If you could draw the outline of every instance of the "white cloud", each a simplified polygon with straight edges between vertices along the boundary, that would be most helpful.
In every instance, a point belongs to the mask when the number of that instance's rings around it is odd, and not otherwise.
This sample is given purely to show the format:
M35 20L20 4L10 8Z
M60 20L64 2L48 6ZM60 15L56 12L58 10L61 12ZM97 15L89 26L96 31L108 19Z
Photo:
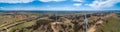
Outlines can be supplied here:
M75 3L74 2L73 6L79 7L83 5L80 3Z
M86 0L74 0L72 1L79 2L84 2Z
M0 3L28 3L33 1L35 0L0 0Z
M87 5L94 8L106 8L114 6L115 4L120 2L120 0L108 0L104 1L100 0L97 0L93 1L93 3Z
M67 1L65 0L40 0L38 1L45 2L56 2Z

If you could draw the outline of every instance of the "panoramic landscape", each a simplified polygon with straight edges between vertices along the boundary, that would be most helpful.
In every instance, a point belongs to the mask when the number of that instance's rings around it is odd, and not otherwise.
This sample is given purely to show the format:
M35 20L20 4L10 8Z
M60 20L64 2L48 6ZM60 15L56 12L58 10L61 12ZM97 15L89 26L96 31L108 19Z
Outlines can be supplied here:
M119 29L120 25L119 23L120 19L120 11L28 11L30 12L26 11L28 12L24 11L4 11L0 12L0 32L86 32L87 29L87 32L120 32L120 27Z
M120 0L0 0L0 32L120 32Z

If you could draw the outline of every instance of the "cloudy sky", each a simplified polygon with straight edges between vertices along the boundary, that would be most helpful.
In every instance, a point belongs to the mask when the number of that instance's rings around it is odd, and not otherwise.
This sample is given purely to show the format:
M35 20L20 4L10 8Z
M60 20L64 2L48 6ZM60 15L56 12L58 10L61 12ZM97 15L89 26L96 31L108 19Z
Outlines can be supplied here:
M120 10L120 0L0 0L0 10Z

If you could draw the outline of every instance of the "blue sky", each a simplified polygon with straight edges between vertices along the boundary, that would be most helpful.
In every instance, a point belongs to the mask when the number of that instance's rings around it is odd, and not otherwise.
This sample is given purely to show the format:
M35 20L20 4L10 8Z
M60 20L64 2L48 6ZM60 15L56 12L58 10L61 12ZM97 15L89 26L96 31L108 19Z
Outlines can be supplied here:
M0 0L0 10L120 10L120 0Z

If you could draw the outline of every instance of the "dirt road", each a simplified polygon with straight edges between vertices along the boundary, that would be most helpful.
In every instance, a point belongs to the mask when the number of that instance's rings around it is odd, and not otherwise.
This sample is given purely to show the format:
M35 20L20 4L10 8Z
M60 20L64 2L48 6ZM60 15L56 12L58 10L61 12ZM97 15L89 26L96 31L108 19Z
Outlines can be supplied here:
M97 24L102 24L103 22L103 20L100 20L98 21L88 29L88 32L95 32L96 30ZM116 14L111 14L107 15L101 18L104 19L108 18L114 15Z
M97 25L98 24L102 24L103 22L104 21L100 20L98 21L93 25L91 25L93 26L89 28L88 31L89 32L95 32Z

